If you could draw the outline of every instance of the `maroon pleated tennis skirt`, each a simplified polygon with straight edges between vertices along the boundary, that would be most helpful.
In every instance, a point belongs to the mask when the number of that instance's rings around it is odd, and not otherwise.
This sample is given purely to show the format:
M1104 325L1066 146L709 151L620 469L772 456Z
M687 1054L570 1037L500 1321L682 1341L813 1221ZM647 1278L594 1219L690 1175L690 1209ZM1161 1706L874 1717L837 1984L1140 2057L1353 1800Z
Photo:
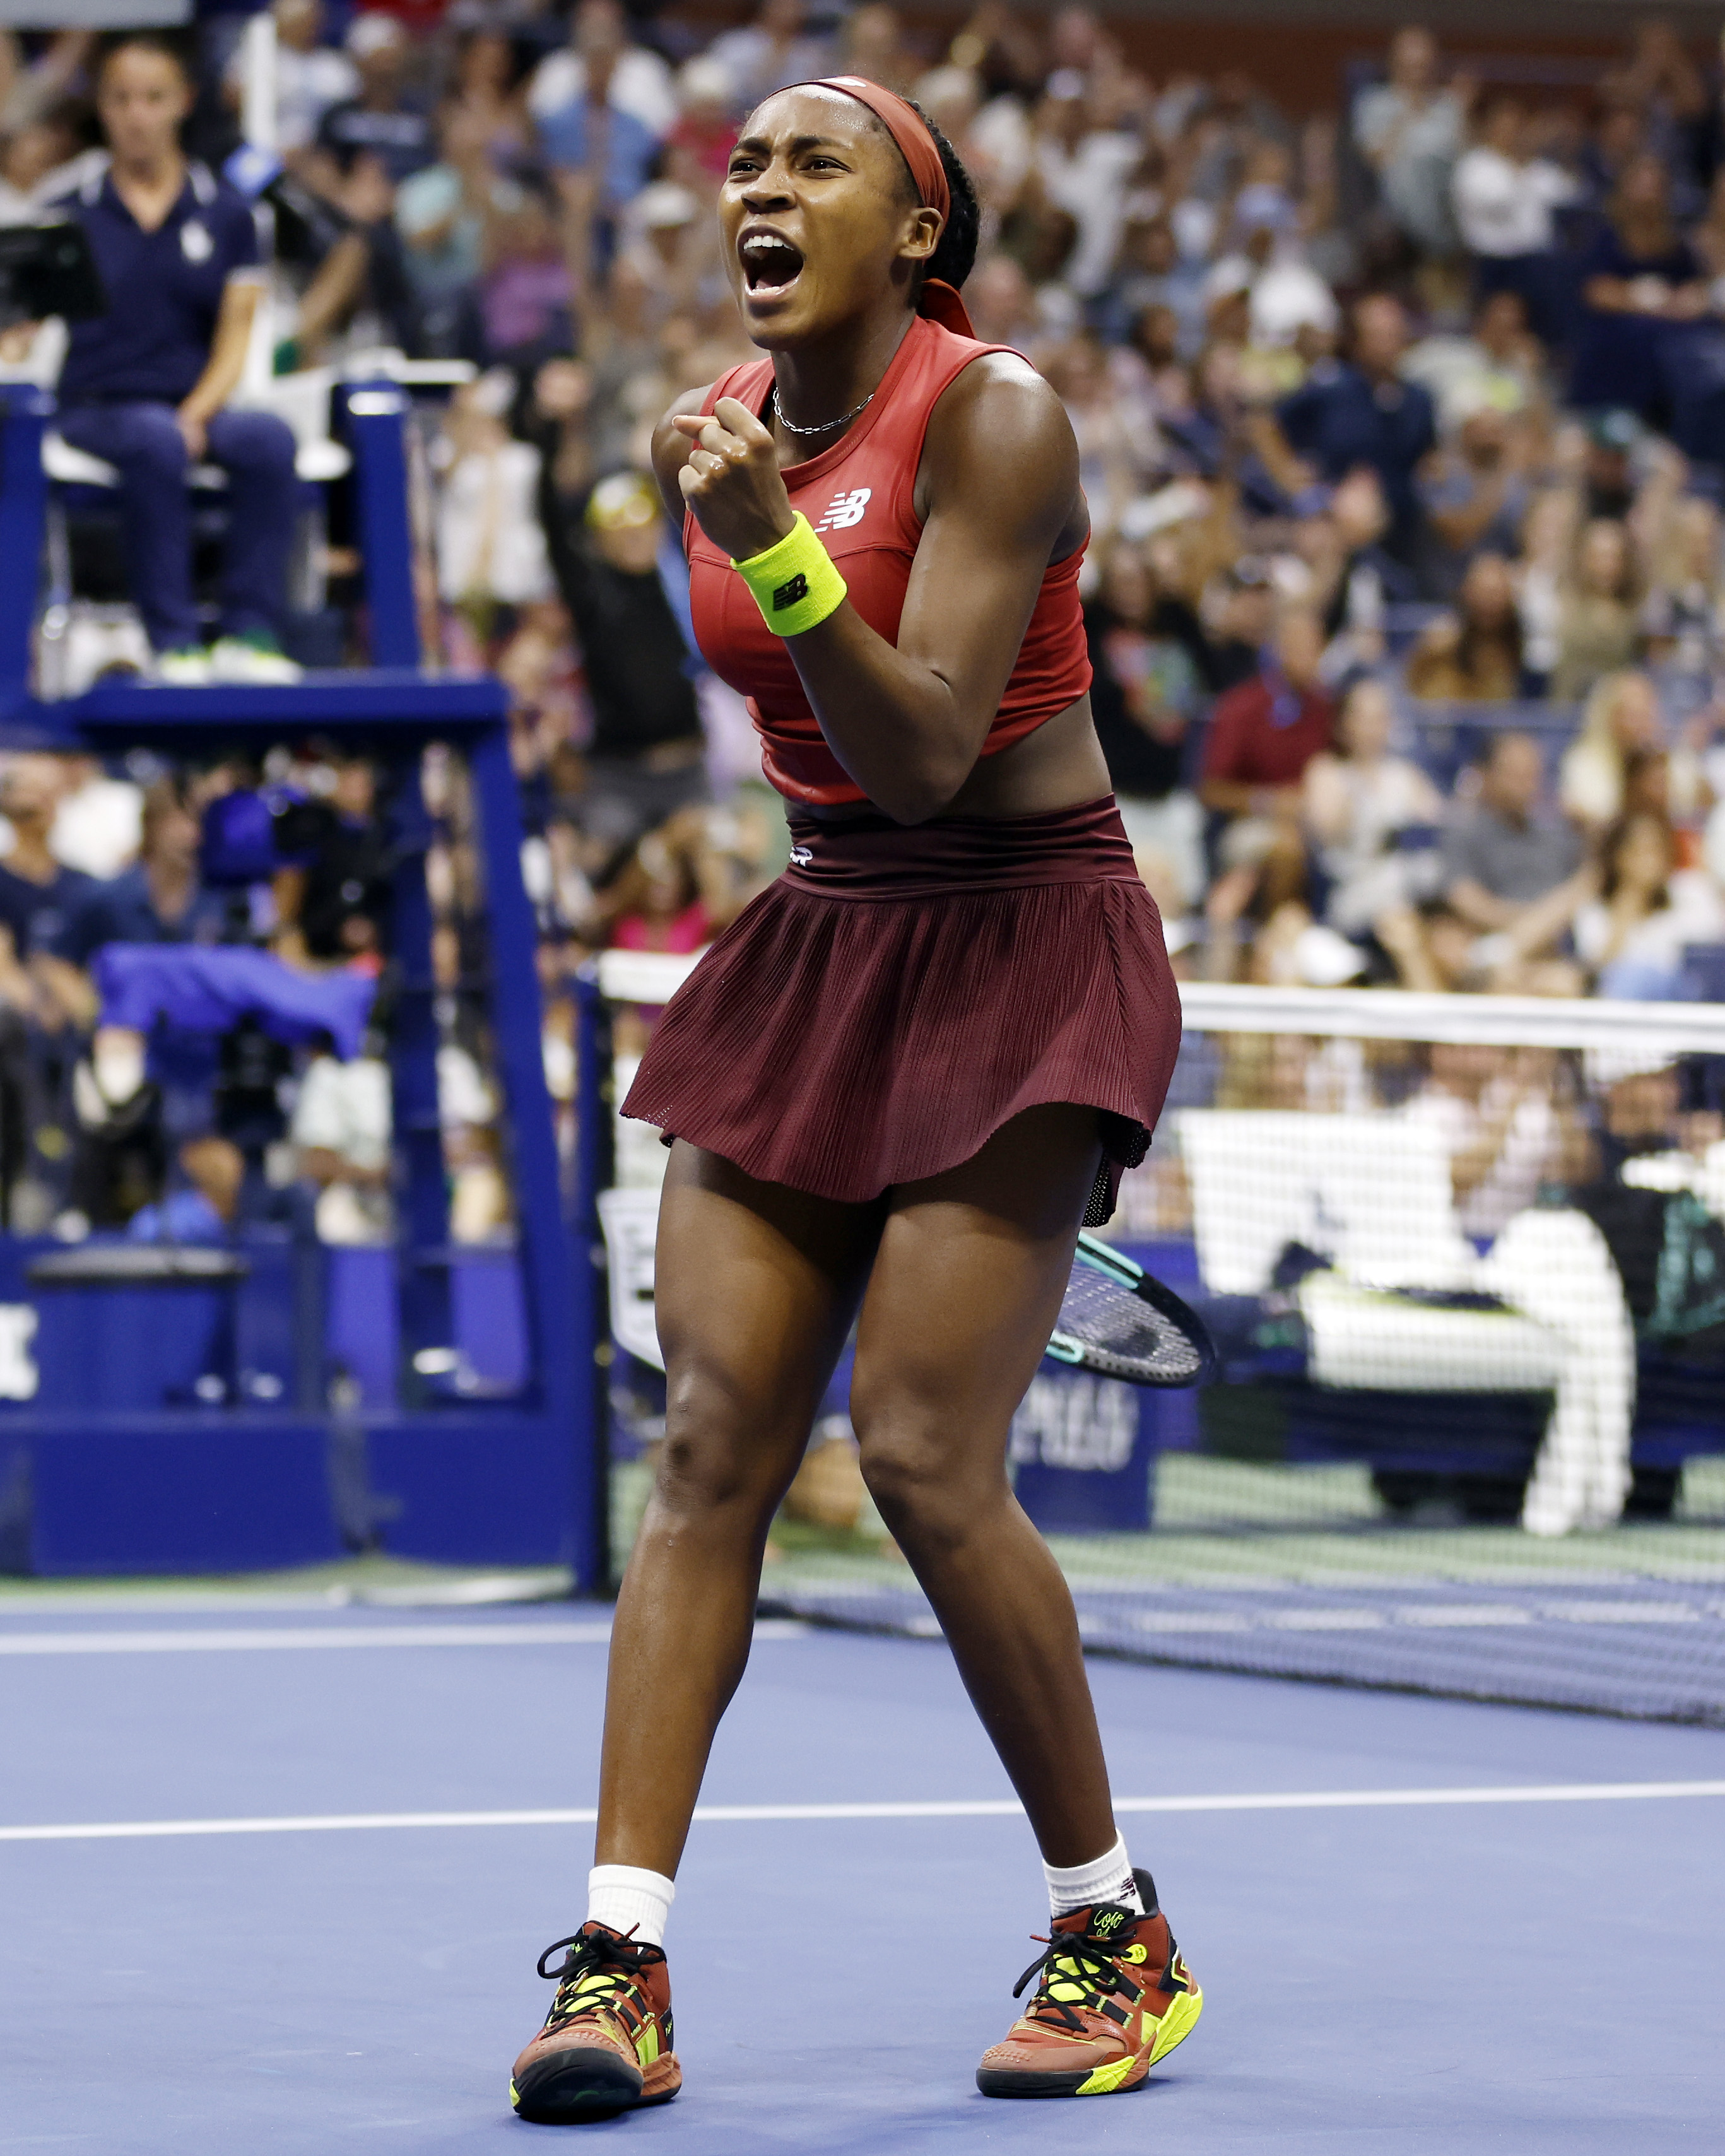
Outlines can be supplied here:
M730 1160L753 1176L840 1201L861 1202L967 1161L1012 1116L1036 1104L1070 1102L1096 1108L1105 1156L1087 1216L1094 1224L1111 1213L1121 1171L1143 1158L1179 1048L1180 1009L1155 904L1139 877L1112 797L1050 814L1004 820L950 817L906 829L877 814L839 823L792 814L792 860L783 875L717 939L665 1009L622 1111Z

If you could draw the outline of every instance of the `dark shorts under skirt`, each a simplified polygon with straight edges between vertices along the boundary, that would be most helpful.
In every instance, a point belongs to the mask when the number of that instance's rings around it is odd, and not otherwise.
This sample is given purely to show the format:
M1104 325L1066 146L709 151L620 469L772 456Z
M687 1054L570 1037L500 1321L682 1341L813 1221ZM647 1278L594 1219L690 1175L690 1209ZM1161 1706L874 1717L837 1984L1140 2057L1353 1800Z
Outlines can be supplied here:
M959 1165L1022 1110L1049 1102L1097 1108L1105 1158L1086 1218L1096 1224L1112 1212L1121 1170L1142 1160L1179 1048L1180 1011L1156 906L1140 879L1112 798L1050 814L1005 820L950 818L907 829L875 814L839 824L793 814L791 864L715 942L665 1010L622 1111L732 1161L751 1175L839 1201L859 1202Z

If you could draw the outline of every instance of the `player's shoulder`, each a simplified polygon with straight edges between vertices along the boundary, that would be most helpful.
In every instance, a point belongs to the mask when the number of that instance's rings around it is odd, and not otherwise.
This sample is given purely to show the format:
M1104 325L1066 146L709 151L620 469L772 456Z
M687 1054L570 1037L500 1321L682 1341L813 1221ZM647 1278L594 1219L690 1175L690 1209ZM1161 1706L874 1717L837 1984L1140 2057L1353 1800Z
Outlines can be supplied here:
M944 388L931 411L926 441L927 452L938 459L985 458L994 463L1009 462L1026 475L1043 459L1061 467L1076 455L1076 444L1067 413L1055 390L1023 356L1011 350L980 351Z
M1011 413L1021 425L1065 419L1064 405L1050 383L1021 352L1008 348L983 347L957 372L942 393L937 403L945 411L969 413L981 411L992 417Z
M1078 449L1070 419L1055 389L1021 356L1009 351L983 350L942 390L928 414L917 484L918 511L927 516L944 507L1001 529L1033 529L1052 537L1070 521L1080 501Z

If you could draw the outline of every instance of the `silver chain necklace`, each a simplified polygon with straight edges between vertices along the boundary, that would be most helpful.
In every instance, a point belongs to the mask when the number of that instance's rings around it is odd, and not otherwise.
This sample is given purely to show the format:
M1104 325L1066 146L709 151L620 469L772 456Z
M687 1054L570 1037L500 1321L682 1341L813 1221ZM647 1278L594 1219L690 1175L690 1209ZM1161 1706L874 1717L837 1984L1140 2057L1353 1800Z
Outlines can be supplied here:
M871 393L849 413L833 421L806 427L790 422L784 413L775 382L773 393L773 407L780 424L793 435L801 438L809 438L826 434L848 425L871 403L877 392Z

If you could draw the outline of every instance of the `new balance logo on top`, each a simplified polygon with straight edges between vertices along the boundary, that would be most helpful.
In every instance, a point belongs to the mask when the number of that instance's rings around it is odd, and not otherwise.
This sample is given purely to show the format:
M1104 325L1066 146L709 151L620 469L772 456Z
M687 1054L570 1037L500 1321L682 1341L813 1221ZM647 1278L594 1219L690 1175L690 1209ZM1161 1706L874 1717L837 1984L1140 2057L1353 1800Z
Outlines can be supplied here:
M815 527L816 532L850 528L861 522L873 490L867 486L838 493Z
M799 603L809 596L806 575L799 572L773 591L772 601L773 611L783 610Z

